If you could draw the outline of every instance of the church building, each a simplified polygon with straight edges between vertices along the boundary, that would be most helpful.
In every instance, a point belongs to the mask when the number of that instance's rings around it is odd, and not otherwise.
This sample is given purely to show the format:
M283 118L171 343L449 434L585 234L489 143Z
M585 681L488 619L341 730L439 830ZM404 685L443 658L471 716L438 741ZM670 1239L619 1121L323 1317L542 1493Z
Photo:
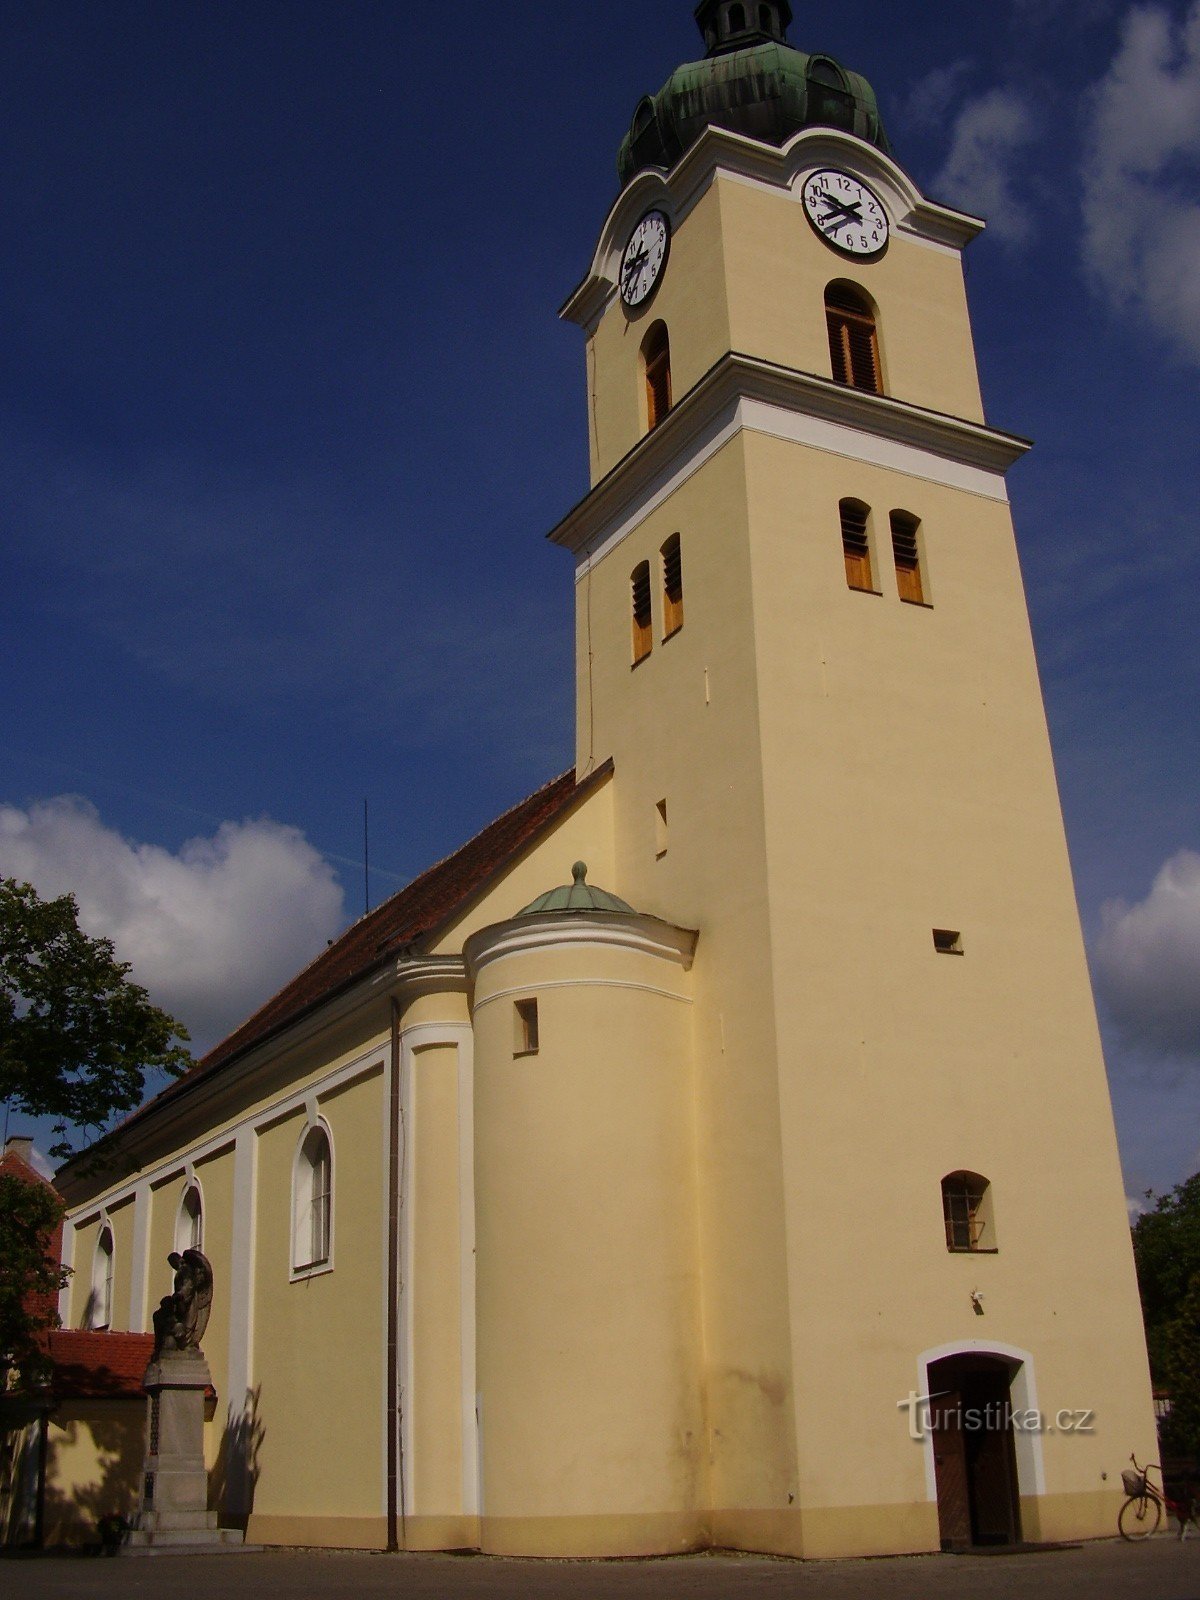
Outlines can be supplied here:
M217 1285L204 1347L217 1394L207 1432L213 1506L257 1544L617 1557L721 1547L813 1558L1111 1535L1122 1466L1154 1452L1155 1426L1115 1134L1005 481L1028 444L984 419L962 261L984 223L923 194L891 153L870 84L835 60L789 46L790 5L701 0L702 54L638 104L619 154L620 191L562 316L583 332L591 488L550 534L576 573L576 764L354 925L222 1044L108 1137L105 1170L64 1167L65 1326L145 1334L177 1247L200 1245Z

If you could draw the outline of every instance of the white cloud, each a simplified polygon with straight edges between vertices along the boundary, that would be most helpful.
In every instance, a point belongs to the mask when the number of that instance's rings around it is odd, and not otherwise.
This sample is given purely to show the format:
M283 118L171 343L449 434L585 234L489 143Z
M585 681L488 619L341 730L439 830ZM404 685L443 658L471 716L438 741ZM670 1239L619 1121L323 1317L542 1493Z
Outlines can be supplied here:
M188 840L176 854L155 845L132 843L104 824L94 806L78 796L58 796L23 809L0 805L0 874L32 883L44 898L72 892L78 901L80 925L91 935L111 938L119 958L132 964L132 977L149 991L152 999L190 1028L194 1049L202 1050L218 1040L324 947L344 923L343 895L332 870L298 830L267 819L222 823L212 837Z
M1126 17L1117 56L1092 93L1084 168L1084 263L1094 286L1112 306L1146 318L1191 358L1200 358L1200 206L1194 197L1200 158L1200 0L1196 0L1179 24L1160 7L1135 8Z
M953 104L959 97L974 67L970 58L960 58L949 64L933 68L913 85L900 110L901 120L920 127L937 127L945 122Z
M984 217L992 234L1009 244L1020 245L1028 238L1033 223L1029 209L1019 195L1019 153L1033 141L1036 129L1032 110L1023 98L1009 89L994 88L964 103L954 122L948 157L931 187L934 197Z
M1117 1023L1131 1043L1165 1054L1200 1058L1200 853L1184 849L1163 864L1147 897L1133 906L1117 900L1102 907L1102 927L1093 947L1093 963L1098 989Z

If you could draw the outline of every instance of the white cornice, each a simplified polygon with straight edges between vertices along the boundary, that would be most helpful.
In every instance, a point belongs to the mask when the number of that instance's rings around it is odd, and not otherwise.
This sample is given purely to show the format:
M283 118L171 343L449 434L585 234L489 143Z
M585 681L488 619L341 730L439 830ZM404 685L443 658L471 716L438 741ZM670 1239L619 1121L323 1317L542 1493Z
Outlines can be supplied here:
M870 442L882 441L900 450L923 452L929 463L941 463L998 480L998 489L990 497L1003 499L1002 474L1031 447L1028 441L980 424L839 384L829 379L733 352L721 358L671 410L664 422L635 446L547 536L577 554L595 547L638 508L694 469L699 456L748 423L749 407L738 417L738 401L753 402L809 420L812 444L831 449L830 427L845 430L844 452L871 459ZM854 435L864 443L852 451Z
M594 326L615 291L621 252L636 221L648 208L662 209L677 228L720 172L799 197L805 177L822 166L837 163L869 182L881 198L893 227L908 237L944 249L959 251L985 228L982 220L927 199L895 161L867 141L831 128L803 129L779 148L724 129L709 127L669 172L654 167L636 173L618 197L604 223L589 272L560 309L560 316L589 329Z
M483 968L501 959L534 951L577 946L620 948L674 962L690 970L698 934L638 912L581 912L555 912L523 916L479 930L466 941L463 955L473 984Z

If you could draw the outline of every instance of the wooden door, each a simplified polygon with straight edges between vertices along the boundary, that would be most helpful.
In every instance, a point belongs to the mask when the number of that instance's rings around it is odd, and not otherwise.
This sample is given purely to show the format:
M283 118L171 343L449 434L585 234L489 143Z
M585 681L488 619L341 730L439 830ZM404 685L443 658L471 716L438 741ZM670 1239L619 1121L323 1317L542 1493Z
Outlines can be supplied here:
M965 1442L961 1425L962 1408L961 1395L956 1391L947 1391L930 1400L929 1412L935 1467L940 1538L943 1550L969 1549L972 1541L971 1518Z

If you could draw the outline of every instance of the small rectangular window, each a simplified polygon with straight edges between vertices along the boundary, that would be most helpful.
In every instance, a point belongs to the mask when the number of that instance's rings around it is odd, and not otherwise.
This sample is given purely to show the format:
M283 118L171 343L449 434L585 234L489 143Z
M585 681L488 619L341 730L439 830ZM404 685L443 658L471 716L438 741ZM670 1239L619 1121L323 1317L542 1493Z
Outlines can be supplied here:
M536 998L517 1000L514 1005L514 1055L526 1055L539 1053L539 1041L538 1004Z
M940 953L962 955L963 951L962 934L957 930L933 929L933 940L936 952Z
M664 641L682 628L684 618L683 605L683 593L680 536L674 533L663 545L661 551L664 598L663 631Z
M667 853L668 845L668 823L667 802L665 798L656 803L655 816L656 859L660 859Z
M632 598L632 659L635 666L651 653L652 645L651 581L649 562L642 562L634 571L631 578Z
M840 503L841 531L847 584L850 588L865 591L874 591L868 528L869 508L859 502L846 500Z
M905 512L893 511L890 518L893 550L899 598L908 603L924 604L925 600L921 569L918 534L920 525L919 520Z

